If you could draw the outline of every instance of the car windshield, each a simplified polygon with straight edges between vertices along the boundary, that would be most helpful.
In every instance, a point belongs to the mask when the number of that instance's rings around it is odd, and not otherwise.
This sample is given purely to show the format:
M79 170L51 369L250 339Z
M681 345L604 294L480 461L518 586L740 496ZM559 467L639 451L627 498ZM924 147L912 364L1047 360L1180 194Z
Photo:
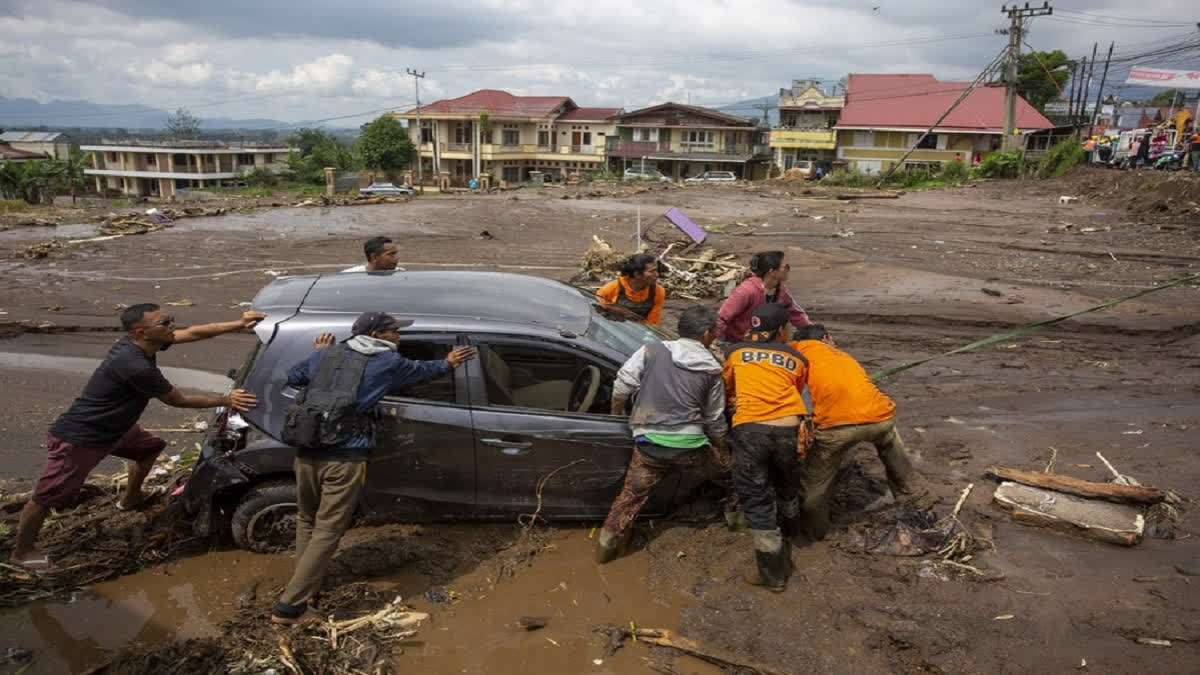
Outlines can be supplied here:
M630 357L636 350L647 343L664 340L674 340L678 337L674 332L659 326L654 326L638 323L635 316L624 309L599 303L591 292L580 289L581 293L588 299L591 305L591 316L586 336Z

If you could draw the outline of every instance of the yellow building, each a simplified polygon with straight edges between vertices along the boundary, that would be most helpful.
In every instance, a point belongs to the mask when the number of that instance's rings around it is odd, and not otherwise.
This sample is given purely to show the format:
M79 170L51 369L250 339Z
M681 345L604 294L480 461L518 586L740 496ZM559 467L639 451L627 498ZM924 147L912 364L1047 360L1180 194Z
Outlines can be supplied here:
M755 121L706 108L669 102L615 116L617 135L608 139L607 150L611 170L620 171L633 166L656 170L677 181L707 171L731 171L739 178L752 179L765 177L766 163L771 151L765 142L766 130L759 128Z
M547 179L559 179L575 173L584 174L604 170L606 139L616 130L609 118L621 111L617 108L580 108L569 97L557 96L536 97L516 96L500 90L480 90L458 98L442 100L393 116L407 121L413 143L419 147L422 177L429 183L445 176L453 186L467 186L470 180L489 174L493 180L514 183L526 181L540 173Z
M824 165L827 170L834 160L837 138L834 128L844 105L844 97L827 95L813 80L794 80L791 89L780 89L778 98L779 124L771 130L769 143L774 156L774 164L782 170L792 169L797 161L805 160Z

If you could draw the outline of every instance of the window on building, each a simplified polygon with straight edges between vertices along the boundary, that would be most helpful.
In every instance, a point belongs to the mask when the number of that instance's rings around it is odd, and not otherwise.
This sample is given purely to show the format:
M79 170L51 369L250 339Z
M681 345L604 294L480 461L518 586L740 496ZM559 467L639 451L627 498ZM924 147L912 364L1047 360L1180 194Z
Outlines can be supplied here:
M433 132L432 123L428 122L422 122L421 127L421 143L433 143Z
M645 128L638 128L633 130L634 134L633 140L647 142L657 142L659 129Z
M242 165L251 165L255 164L255 155L252 153L243 153L238 155L238 163Z
M550 131L538 131L537 140L538 146L543 147L547 147L551 145L550 135Z
M918 149L936 149L938 146L938 136L935 134L929 134L919 141L917 145Z
M511 146L519 145L519 130L511 129L504 129L502 132L502 145Z
M681 131L681 141L683 145L692 146L705 146L710 147L714 145L714 132L710 131L699 131L691 130L691 131Z
M156 155L152 154L146 154L146 163L153 165L157 165L157 160Z

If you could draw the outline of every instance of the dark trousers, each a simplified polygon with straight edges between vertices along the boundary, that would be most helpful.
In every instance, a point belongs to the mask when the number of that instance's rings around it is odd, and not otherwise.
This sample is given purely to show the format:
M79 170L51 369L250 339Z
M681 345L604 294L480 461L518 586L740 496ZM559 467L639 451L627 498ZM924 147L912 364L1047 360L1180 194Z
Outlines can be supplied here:
M797 451L797 426L787 427L748 423L734 427L730 436L732 450L733 478L743 511L752 530L774 530L778 528L776 498L788 518L797 515L799 457Z
M710 445L683 453L670 458L655 457L644 452L635 445L631 461L626 473L624 485L611 507L602 529L615 538L622 537L633 523L654 489L664 478L677 471L697 480L710 480L725 489L726 496L725 512L738 511L738 494L733 488L729 454Z

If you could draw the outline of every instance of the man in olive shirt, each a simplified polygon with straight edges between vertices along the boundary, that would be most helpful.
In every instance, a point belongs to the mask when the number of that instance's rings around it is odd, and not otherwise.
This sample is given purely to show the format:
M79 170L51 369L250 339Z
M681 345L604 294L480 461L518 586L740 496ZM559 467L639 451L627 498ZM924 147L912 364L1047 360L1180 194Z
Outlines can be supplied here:
M176 331L174 318L162 312L158 305L146 303L124 309L120 318L127 335L115 342L72 405L51 425L46 442L48 456L46 468L19 517L16 542L9 562L33 571L52 570L50 560L33 546L49 508L73 506L88 474L109 454L131 462L125 491L117 506L123 510L133 509L161 492L144 493L141 487L166 443L136 424L149 401L155 398L172 407L189 408L229 407L244 412L257 404L255 396L239 389L225 396L188 396L167 382L156 364L156 354L175 344L205 339L256 325L265 315L258 312L244 312L240 320L195 326Z

